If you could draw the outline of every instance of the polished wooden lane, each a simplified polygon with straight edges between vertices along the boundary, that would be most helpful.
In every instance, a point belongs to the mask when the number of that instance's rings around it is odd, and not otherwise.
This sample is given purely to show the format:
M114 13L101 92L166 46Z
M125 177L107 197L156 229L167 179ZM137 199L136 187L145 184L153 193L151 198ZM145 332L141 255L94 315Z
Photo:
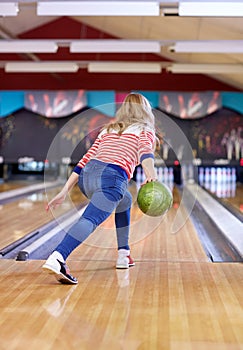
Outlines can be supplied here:
M10 181L8 182L4 182L0 183L0 192L3 192L17 189L22 188L29 186L30 182L28 181Z
M151 218L143 214L138 208L136 202L136 197L137 189L133 187L130 190L133 196L133 204L131 212L131 219L130 242L133 257L137 260L148 261L146 260L161 261L209 261L204 251L195 229L183 206L179 204L181 199L178 190L174 188L173 193L174 201L173 206L169 212L162 218ZM77 249L73 252L70 258L75 260L90 259L94 256L97 259L105 259L107 255L107 251L112 250L117 247L116 238L114 227L114 215L112 215ZM176 218L181 223L181 227L175 234L172 230Z
M59 217L63 214L72 209L81 202L84 201L84 198L76 186L63 205L56 210L55 213L46 213L45 209L47 198L50 199L62 188L58 187L47 192L34 193L25 197L0 206L0 211L1 215L0 222L0 249L23 237L27 234L36 230L40 227Z
M205 254L194 227L184 208L178 209L180 198L175 190L174 195L174 205L162 221L152 221L147 217L142 216L135 203L132 210L131 249L136 265L128 270L116 270L114 266L117 257L113 215L90 236L88 240L74 251L67 262L74 276L78 278L79 284L75 286L61 285L53 277L40 269L44 261L32 260L23 262L0 259L0 304L1 312L0 323L1 349L16 350L24 348L52 350L69 349L88 350L92 349L107 350L178 350L243 350L243 275L242 264L211 263ZM182 224L177 233L170 232L177 213Z
M147 245L152 244L153 248L153 259L165 259L169 256L175 260L182 260L203 261L207 260L196 233L190 220L185 220L183 216L185 214L182 207L181 222L184 223L180 233L175 234L171 234L171 227L177 213L179 214L178 208L180 203L180 195L175 188L173 192L174 196L174 206L168 214L162 220L152 219L147 217L141 213L136 204L137 187L134 184L129 188L133 196L132 221L130 239L131 246L138 260L140 257L140 248L138 248L138 243L143 246L145 237L147 240ZM70 198L66 199L65 203L52 213L46 213L45 209L46 197L45 193L37 193L4 205L1 208L1 216L0 247L2 248L31 232L36 231L40 227L70 210L79 204L84 203L85 199L76 185L72 192ZM77 253L77 258L89 257L97 253L97 248L116 248L116 237L114 233L114 217L112 216L94 232L81 248L81 251ZM48 199L52 198L61 188L48 191ZM152 243L156 238L156 244ZM76 251L72 256L76 257ZM85 249L86 245L89 249ZM142 259L146 259L145 255Z
M42 261L33 261L19 262L8 260L0 260L0 300L1 314L0 323L1 349L24 349L22 348L53 350L71 349L88 350L92 349L167 350L205 350L243 350L242 316L243 298L242 294L243 280L242 264L219 264L204 262L141 261L128 270L115 270L108 254L107 260L71 261L72 272L79 277L79 284L75 286L59 285L53 278L41 271Z
M222 202L224 202L227 204L228 204L232 205L234 209L242 213L243 213L243 184L241 183L237 183L235 190L235 191L234 195L229 196L228 198L221 198Z

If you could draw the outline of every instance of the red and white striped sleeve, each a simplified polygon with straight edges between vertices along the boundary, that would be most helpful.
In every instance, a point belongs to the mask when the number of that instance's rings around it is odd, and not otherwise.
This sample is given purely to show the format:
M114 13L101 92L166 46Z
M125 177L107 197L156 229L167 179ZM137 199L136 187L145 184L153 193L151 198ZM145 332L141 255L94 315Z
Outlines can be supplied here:
M139 147L138 152L140 163L145 159L148 158L154 158L155 140L155 136L154 132L144 130L146 131L142 131L139 137L138 144Z

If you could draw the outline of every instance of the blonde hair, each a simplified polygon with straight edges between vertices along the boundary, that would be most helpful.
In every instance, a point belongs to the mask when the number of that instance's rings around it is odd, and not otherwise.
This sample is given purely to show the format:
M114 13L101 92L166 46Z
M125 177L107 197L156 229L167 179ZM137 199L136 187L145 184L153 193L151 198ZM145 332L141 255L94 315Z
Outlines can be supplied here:
M155 121L154 115L152 111L152 108L149 102L143 95L136 93L131 93L127 95L121 106L116 113L116 121L110 124L106 127L108 134L112 130L118 131L119 136L124 132L126 128L133 124L138 124L142 126L146 127L155 131Z

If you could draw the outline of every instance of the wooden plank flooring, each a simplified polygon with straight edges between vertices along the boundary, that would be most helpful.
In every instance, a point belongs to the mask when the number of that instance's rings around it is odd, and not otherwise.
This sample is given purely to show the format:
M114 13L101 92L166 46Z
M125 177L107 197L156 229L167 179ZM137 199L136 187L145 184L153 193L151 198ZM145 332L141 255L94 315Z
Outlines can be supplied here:
M41 261L33 261L19 262L7 260L0 260L0 298L1 316L0 323L1 349L74 349L106 349L153 350L157 349L180 350L239 350L243 349L242 314L243 300L242 293L243 281L242 264L218 264L207 262L191 262L141 261L129 270L115 270L111 261L93 260L71 262L73 273L79 277L79 284L75 286L60 285L50 276L41 271Z
M84 198L77 187L71 192L70 199L67 199L62 206L56 209L54 213L46 213L45 208L46 202L46 198L50 199L62 188L60 187L47 191L47 195L43 190L43 192L31 194L12 202L0 206L0 211L1 215L0 220L0 225L1 229L0 234L0 249L23 237L29 233L34 231L53 220L53 218L57 218L69 210L73 209L77 205L84 200Z
M12 181L8 182L4 182L0 183L0 193L3 192L4 192L12 190L21 188L26 187L30 184L29 183L28 181Z
M150 219L142 217L135 204L132 210L131 249L136 265L128 270L115 270L116 253L116 243L114 225L112 216L95 231L86 241L73 252L68 261L72 274L78 278L79 284L75 286L61 285L53 277L40 269L44 261L32 260L23 262L11 260L0 259L0 334L1 340L0 349L15 350L26 348L39 350L89 350L94 349L103 350L195 350L243 350L243 275L242 264L234 263L211 263L205 254L194 227L182 207L180 213L183 224L180 230L175 234L171 234L171 225L178 211L179 199L175 191L174 206L161 222L157 222L152 225Z
M180 207L180 197L178 192L175 188L173 192L174 198L174 204L170 211L162 218L151 218L141 213L137 206L135 201L136 195L136 189L130 188L133 198L133 204L131 214L130 246L135 260L150 261L180 261L209 261L203 249L191 220L187 218L187 213L183 206ZM115 248L117 247L116 238L114 227L114 216L112 215L80 246L71 254L70 259L76 260L91 259L95 256L95 259L107 259L111 253L112 259L116 259L116 252ZM180 230L176 234L171 233L171 228L177 214L183 224Z
M221 198L222 202L224 202L227 204L231 204L234 208L236 210L242 213L243 213L243 184L238 182L236 188L236 192L234 198L233 196L231 197L225 198Z

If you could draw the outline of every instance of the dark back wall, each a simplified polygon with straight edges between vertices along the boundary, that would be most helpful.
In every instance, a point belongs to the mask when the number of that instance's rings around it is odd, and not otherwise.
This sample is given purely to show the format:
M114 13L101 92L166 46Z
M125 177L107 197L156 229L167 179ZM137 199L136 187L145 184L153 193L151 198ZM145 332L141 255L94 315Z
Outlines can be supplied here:
M77 162L85 151L92 143L97 134L100 127L109 122L111 118L106 116L95 110L87 108L72 116L61 118L46 118L33 113L27 110L23 109L10 116L0 119L0 155L3 156L6 163L16 163L21 157L29 157L33 158L37 161L43 161L46 159L58 162L62 162L63 158L70 157L73 163ZM233 161L243 156L243 139L242 116L233 111L225 109L221 109L215 113L206 117L194 120L187 120L167 115L159 110L155 110L157 131L161 141L161 145L159 150L159 154L165 161L170 162L177 158L187 159L188 154L193 153L194 157L211 162L217 159L224 158Z

